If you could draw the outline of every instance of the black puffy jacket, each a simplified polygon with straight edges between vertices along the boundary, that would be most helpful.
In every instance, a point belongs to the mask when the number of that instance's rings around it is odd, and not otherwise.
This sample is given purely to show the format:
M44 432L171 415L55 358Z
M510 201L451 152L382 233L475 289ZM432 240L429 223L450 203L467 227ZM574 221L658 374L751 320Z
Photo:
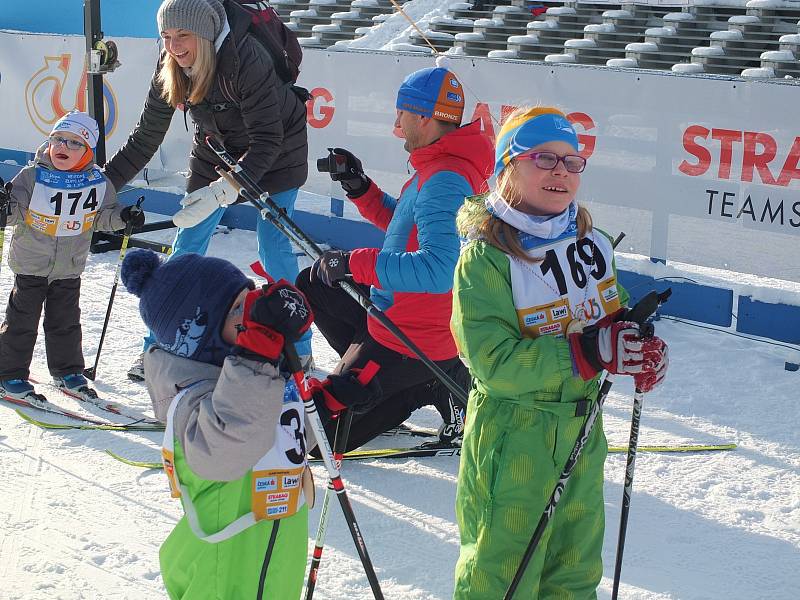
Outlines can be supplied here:
M213 166L223 163L205 144L205 137L210 134L220 139L228 150L263 188L271 194L302 186L307 178L307 145L306 108L302 97L303 90L282 82L276 73L269 53L247 30L251 18L238 4L226 2L225 7L231 31L217 53L217 64L214 82L204 101L198 104L185 103L196 127L189 165L190 171L187 192L191 192L218 178ZM140 119L127 141L105 166L105 174L117 189L132 179L151 159L162 142L171 122L174 110L162 97L161 88L154 74ZM156 70L157 74L165 54L163 52Z

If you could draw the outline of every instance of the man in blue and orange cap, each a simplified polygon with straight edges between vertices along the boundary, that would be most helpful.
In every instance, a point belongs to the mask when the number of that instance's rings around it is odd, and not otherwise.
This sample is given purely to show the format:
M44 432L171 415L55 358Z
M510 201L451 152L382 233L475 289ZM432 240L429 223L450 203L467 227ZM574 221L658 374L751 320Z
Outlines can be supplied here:
M377 377L383 392L382 401L368 413L354 417L347 448L355 448L404 421L417 407L434 402L445 420L439 434L443 442L459 438L464 406L453 400L447 390L417 356L375 319L367 319L365 312L336 285L345 277L369 290L373 302L432 360L466 388L469 376L457 357L457 350L449 328L452 280L460 246L454 219L466 196L485 191L493 166L493 147L476 122L461 127L465 101L463 87L456 75L448 69L437 67L418 70L404 79L397 94L395 127L403 136L414 172L397 199L386 194L365 174L360 160L346 150L337 147L333 151L345 164L344 173L330 173L365 218L386 232L382 248L361 248L348 252L329 250L308 269L300 273L296 284L307 295L316 316L317 327L342 358L334 371L363 367L370 359L381 365Z

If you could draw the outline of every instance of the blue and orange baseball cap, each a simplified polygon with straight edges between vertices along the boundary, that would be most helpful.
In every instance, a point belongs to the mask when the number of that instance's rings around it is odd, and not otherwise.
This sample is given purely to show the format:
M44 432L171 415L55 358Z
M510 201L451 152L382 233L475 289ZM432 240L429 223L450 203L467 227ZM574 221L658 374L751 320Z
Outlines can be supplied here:
M453 72L441 67L433 67L416 71L407 76L401 85L397 95L396 109L411 112L427 117L451 123L460 124L463 116L464 108L464 96L463 87Z

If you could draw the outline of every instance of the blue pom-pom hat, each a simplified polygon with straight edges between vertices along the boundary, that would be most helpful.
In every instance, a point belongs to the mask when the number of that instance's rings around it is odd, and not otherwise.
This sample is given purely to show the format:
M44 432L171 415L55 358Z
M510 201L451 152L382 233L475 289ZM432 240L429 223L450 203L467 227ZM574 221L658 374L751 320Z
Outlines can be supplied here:
M171 353L203 362L220 365L231 350L231 346L222 339L221 332L226 317L235 299L244 288L253 288L253 283L234 265L226 260L189 253L179 255L162 262L158 254L149 250L134 249L127 253L121 268L121 278L128 291L140 298L139 309L142 319L154 335L160 347Z

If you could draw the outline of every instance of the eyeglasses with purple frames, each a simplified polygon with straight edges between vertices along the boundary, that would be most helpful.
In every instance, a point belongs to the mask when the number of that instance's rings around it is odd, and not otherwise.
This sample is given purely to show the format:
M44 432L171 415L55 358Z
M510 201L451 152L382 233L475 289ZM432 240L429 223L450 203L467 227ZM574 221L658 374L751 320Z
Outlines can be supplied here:
M568 155L560 156L553 152L544 151L542 152L534 152L529 154L517 155L517 159L534 161L535 166L544 170L551 170L555 169L559 161L563 163L566 170L571 173L579 173L583 172L586 166L587 160L583 157L576 155Z

